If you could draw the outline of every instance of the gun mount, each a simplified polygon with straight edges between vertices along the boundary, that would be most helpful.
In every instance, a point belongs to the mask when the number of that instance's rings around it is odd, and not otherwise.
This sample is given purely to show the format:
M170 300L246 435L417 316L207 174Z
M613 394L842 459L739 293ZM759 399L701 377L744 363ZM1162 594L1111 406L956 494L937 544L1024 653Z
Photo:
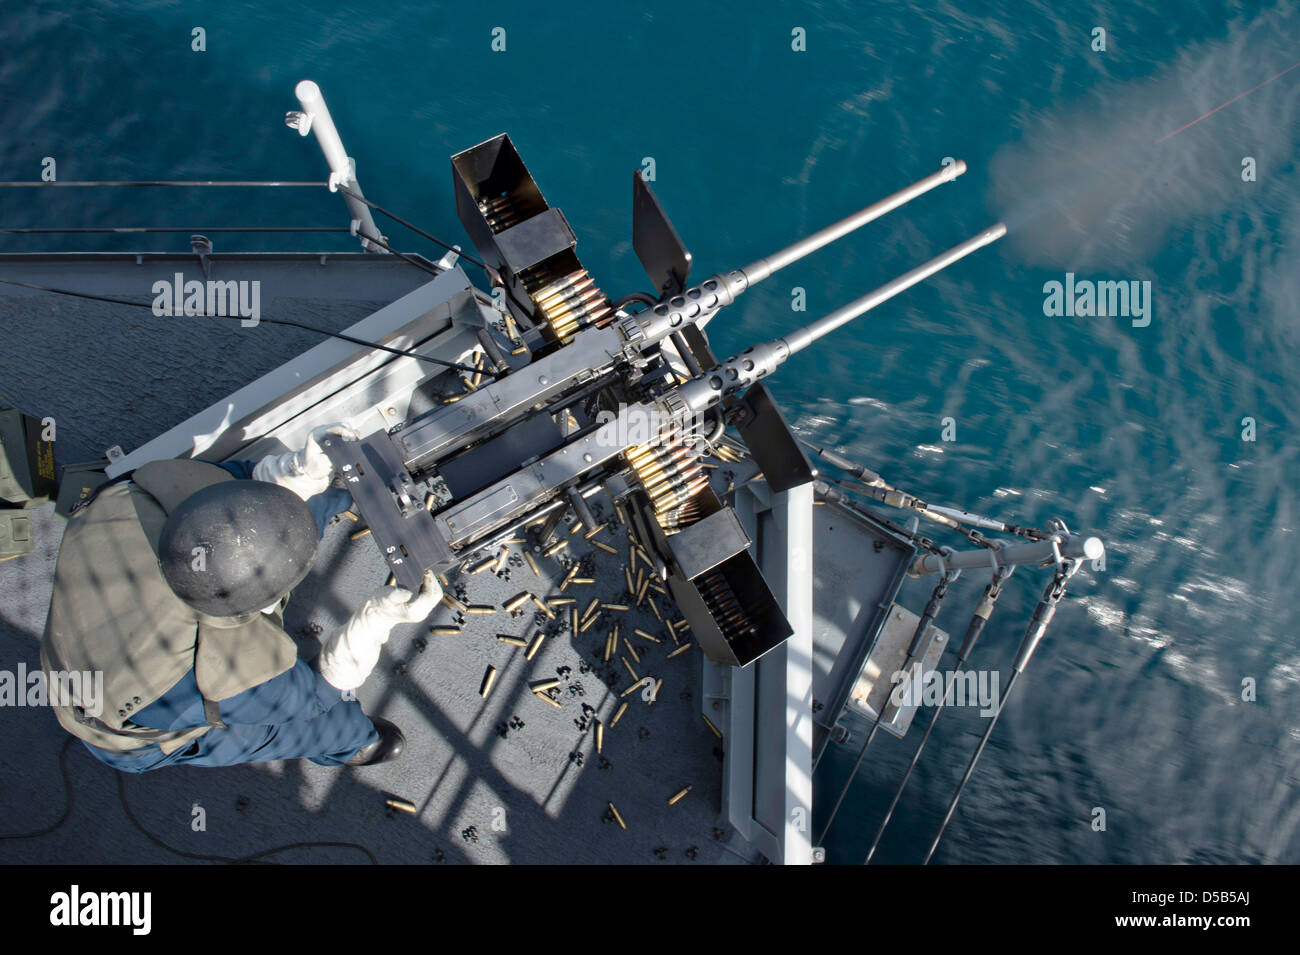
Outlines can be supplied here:
M1000 223L806 327L719 363L709 349L702 325L757 282L963 173L966 164L956 162L779 251L686 288L691 259L646 182L634 177L636 250L662 297L638 294L612 301L577 258L575 236L560 210L549 205L507 135L503 134L451 158L458 214L503 298L501 328L483 330L475 361L498 368L498 377L484 384L480 373L464 379L464 391L409 423L353 441L333 437L324 447L344 477L397 582L414 589L427 568L445 573L524 527L540 526L545 544L570 506L583 527L594 523L586 498L608 493L649 566L665 581L708 656L718 662L745 666L785 640L792 630L748 549L749 539L711 481L704 456L733 424L762 472L776 486L791 487L814 479L811 466L761 382L789 356L906 289L1006 233Z

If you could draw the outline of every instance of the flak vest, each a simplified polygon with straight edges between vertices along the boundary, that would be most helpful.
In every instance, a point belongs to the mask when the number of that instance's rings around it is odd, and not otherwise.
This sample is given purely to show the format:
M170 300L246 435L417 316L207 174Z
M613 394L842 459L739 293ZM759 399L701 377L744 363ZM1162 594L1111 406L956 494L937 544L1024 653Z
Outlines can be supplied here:
M50 610L41 645L41 664L48 681L53 672L103 672L102 711L94 715L77 699L52 706L61 725L72 735L104 750L127 751L157 743L165 754L180 749L221 723L216 701L227 700L288 670L297 660L296 646L283 629L279 615L258 613L244 623L205 616L181 601L168 586L158 564L158 540L167 514L195 491L234 477L215 465L188 459L152 462L137 469L129 482L110 485L70 517L59 552ZM170 690L192 667L209 725L173 732L137 726L130 718Z

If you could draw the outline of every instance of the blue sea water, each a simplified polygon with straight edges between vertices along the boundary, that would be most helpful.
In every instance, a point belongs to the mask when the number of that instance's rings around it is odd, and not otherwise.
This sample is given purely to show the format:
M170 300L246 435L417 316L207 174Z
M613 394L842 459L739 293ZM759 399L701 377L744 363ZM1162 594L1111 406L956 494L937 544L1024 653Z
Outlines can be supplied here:
M1286 74L1170 138L1158 140L1294 64L1300 14L1294 2L995 2L588 5L393 3L5 3L0 16L0 180L35 180L50 155L61 179L322 179L320 151L282 125L298 79L320 83L369 197L451 241L464 242L450 191L449 154L508 130L547 197L574 225L583 262L614 295L647 285L630 244L629 173L653 158L656 191L695 257L697 277L744 264L938 168L945 156L965 159L967 175L759 285L709 326L715 350L725 352L815 318L1001 218L1009 237L875 311L785 366L772 385L800 430L924 496L1028 524L1058 516L1106 539L1105 568L1085 567L1005 713L936 859L945 862L1300 862L1300 621L1291 587L1296 563L1300 235L1296 157L1300 70ZM340 200L322 191L191 192L0 190L2 226L347 224ZM918 862L984 724L972 710L946 713L877 857L885 862ZM876 741L831 838L831 861L859 861L917 737ZM1079 278L1151 282L1152 320L1044 315L1044 283ZM1043 582L1019 573L971 664L1006 671ZM177 249L185 236L66 239L3 236L2 249ZM250 237L237 247L344 249L346 237ZM941 624L959 634L982 580L960 580ZM855 753L836 749L822 765L819 794L839 788ZM387 225L399 247L434 251ZM806 290L807 312L791 311L795 287ZM929 593L923 583L906 592L917 610ZM505 28L505 51L491 49L495 27ZM205 30L205 51L192 50L193 28ZM791 49L796 27L806 32L806 50Z

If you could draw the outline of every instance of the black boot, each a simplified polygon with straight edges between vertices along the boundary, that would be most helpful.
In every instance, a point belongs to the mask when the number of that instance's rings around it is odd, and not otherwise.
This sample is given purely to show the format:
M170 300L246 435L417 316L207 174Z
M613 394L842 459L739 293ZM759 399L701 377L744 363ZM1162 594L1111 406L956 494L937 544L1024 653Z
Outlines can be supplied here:
M384 718L372 718L372 722L379 735L379 739L362 747L352 758L347 761L347 765L357 766L377 764L394 759L401 753L405 742L405 737L397 726Z

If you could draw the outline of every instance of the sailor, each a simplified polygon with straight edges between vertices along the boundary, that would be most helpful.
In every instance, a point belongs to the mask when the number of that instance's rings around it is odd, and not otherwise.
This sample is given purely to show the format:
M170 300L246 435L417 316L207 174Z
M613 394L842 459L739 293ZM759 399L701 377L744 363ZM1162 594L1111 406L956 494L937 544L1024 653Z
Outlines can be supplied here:
M40 648L44 672L102 671L105 682L98 707L75 698L53 708L61 725L102 761L124 771L142 772L174 764L217 766L303 757L321 765L367 765L396 758L405 742L401 731L388 720L367 717L351 692L368 677L393 626L425 620L443 594L431 572L417 594L396 587L382 587L337 631L324 640L316 671L297 657L297 647L283 628L282 613L290 591L308 574L324 524L351 503L346 490L330 488L334 470L319 443L327 433L348 434L342 425L313 430L302 450L221 465L194 460L152 461L104 488L71 516L59 552L50 612Z

